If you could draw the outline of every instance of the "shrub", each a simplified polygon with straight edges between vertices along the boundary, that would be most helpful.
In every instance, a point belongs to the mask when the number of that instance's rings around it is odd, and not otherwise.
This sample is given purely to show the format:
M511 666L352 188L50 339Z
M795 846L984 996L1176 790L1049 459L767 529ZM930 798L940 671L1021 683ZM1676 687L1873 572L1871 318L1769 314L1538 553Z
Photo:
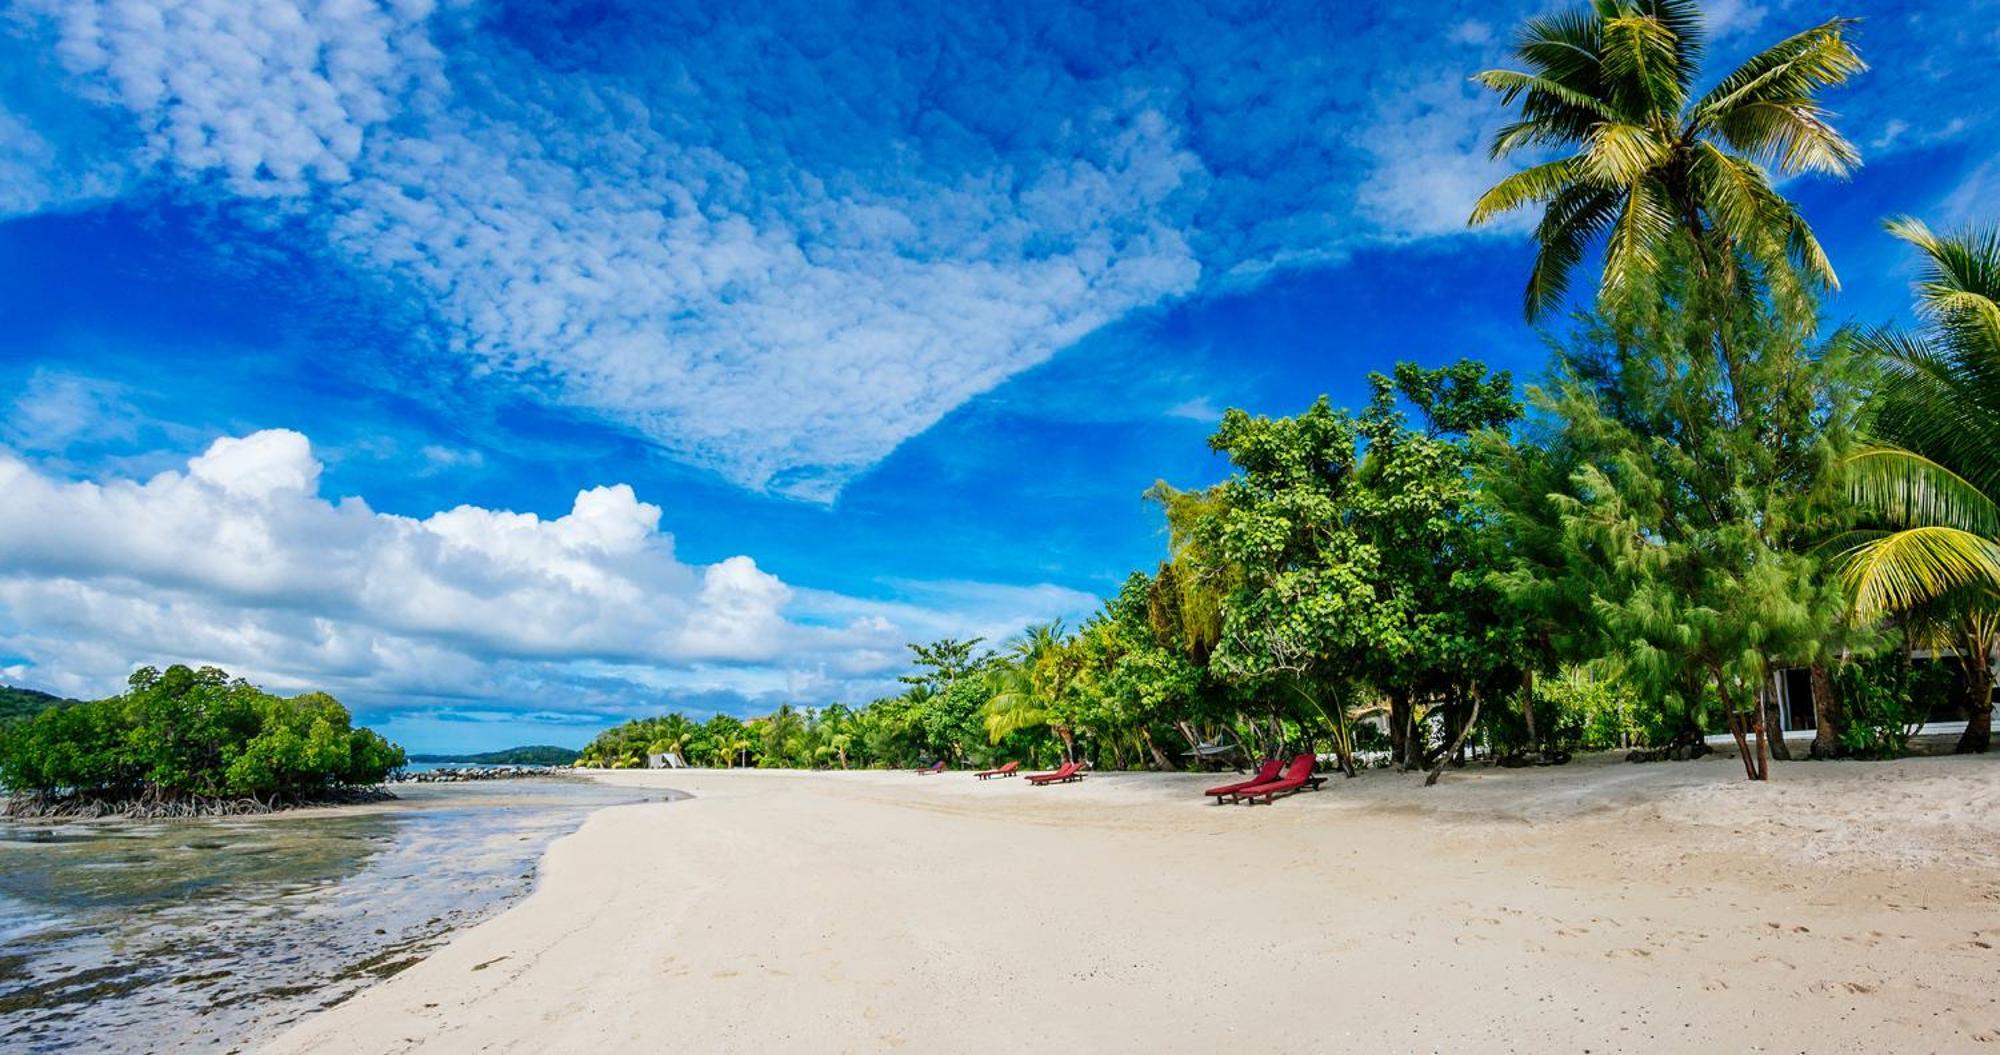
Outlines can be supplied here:
M1912 664L1893 654L1847 664L1834 673L1844 710L1845 723L1839 732L1842 748L1852 757L1868 759L1894 759L1907 753L1909 742L1939 699L1949 695L1953 685L1953 674L1943 663Z

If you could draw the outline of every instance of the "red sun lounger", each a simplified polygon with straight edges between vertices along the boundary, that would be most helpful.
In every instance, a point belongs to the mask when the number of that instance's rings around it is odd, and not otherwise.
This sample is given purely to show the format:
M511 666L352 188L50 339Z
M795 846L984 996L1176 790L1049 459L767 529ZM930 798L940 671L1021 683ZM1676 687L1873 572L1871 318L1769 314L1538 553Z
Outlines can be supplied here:
M940 761L931 766L920 768L914 771L917 775L933 775L943 772L946 766L945 762Z
M1295 757L1287 767L1283 779L1249 787L1235 793L1236 800L1247 805L1254 804L1260 796L1269 805L1276 796L1294 793L1301 789L1317 790L1326 778L1313 776L1312 771L1316 761L1313 754L1302 754Z
M1265 761L1255 775L1248 779L1208 789L1202 794L1215 798L1216 804L1221 805L1227 797L1257 785L1273 782L1278 776L1280 770L1284 763L1281 759L1274 758Z
M1027 775L1026 779L1030 784L1038 786L1054 783L1070 782L1082 779L1083 775L1078 764L1073 762L1065 762L1058 770L1048 773Z
M1018 770L1020 765L1019 761L1011 761L999 767L976 772L974 775L981 780L997 777L1006 777L1014 775Z

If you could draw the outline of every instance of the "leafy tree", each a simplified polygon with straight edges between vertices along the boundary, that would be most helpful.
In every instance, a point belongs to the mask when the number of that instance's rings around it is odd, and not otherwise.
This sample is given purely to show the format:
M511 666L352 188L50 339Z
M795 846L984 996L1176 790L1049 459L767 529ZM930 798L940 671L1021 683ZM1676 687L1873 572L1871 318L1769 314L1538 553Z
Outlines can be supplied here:
M151 804L232 796L271 801L308 801L343 788L378 783L406 762L403 751L369 729L353 727L348 711L335 698L320 692L287 698L270 695L211 666L197 670L177 665L163 671L148 667L133 673L122 696L54 707L0 735L0 783L18 792Z
M1392 376L1370 375L1373 398L1361 426L1368 453L1360 468L1354 525L1382 556L1375 591L1398 620L1366 643L1357 663L1364 676L1389 694L1393 710L1404 709L1404 764L1410 767L1430 763L1434 782L1446 754L1455 754L1474 724L1482 701L1489 693L1509 690L1518 678L1520 634L1503 616L1491 576L1490 550L1480 543L1489 519L1474 484L1472 434L1506 428L1522 414L1508 373L1492 372L1476 361L1466 360L1437 370L1399 363ZM1440 716L1440 732L1453 735L1444 753L1429 755L1412 722L1417 705ZM1416 412L1414 425L1402 405Z
M1400 363L1393 376L1371 375L1371 405L1361 418L1334 411L1323 398L1298 417L1273 420L1230 411L1210 444L1234 462L1239 472L1214 492L1217 511L1192 549L1227 565L1206 569L1208 579L1235 582L1225 602L1214 666L1228 676L1268 685L1277 700L1292 700L1329 727L1344 765L1353 769L1343 697L1369 688L1390 697L1396 758L1407 768L1439 761L1459 747L1472 727L1481 694L1505 666L1512 647L1493 611L1496 601L1476 538L1482 522L1470 476L1469 432L1503 427L1519 414L1509 376L1465 360L1437 370ZM1450 736L1433 752L1417 728L1418 709L1456 720Z
M1381 554L1349 526L1355 481L1357 424L1322 398L1297 417L1274 419L1229 410L1209 446L1228 455L1238 472L1214 491L1215 516L1194 527L1209 579L1235 582L1223 605L1220 635L1211 663L1222 675L1261 687L1273 718L1297 699L1324 713L1328 687L1344 675L1363 642L1384 634L1396 616L1378 604L1374 589ZM1336 720L1345 710L1335 701L1335 741L1345 767L1352 773L1351 751Z
M917 672L900 676L899 680L906 684L923 688L935 693L982 668L991 657L991 653L979 652L978 647L984 639L976 638L964 640L946 638L927 644L911 643L907 646L913 654Z
M1686 736L1701 732L1701 711L1710 697L1722 706L1751 778L1764 780L1769 674L1777 663L1809 662L1836 633L1845 603L1808 549L1844 509L1844 458L1853 445L1856 396L1842 338L1814 347L1802 327L1759 296L1737 302L1731 324L1744 354L1732 364L1714 353L1709 319L1689 290L1701 281L1685 263L1662 273L1657 304L1609 312L1586 322L1574 343L1558 351L1555 377L1535 401L1578 465L1567 487L1553 500L1567 553L1560 563L1579 572L1607 644L1647 703L1686 715Z

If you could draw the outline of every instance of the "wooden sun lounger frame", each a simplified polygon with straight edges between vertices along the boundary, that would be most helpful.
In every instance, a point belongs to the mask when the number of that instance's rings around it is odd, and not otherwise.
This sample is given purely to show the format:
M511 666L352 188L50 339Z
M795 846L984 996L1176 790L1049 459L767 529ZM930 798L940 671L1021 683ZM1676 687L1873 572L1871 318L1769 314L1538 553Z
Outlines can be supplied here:
M1252 786L1233 793L1232 800L1247 805L1254 805L1261 796L1265 805L1272 804L1276 797L1294 794L1302 790L1318 791L1328 778L1315 774L1310 767L1300 776L1288 776L1264 784ZM1301 755L1285 770L1288 774L1303 760L1312 756ZM1318 765L1315 757L1310 765Z
M1003 778L1015 776L1020 767L1019 761L1011 761L1001 766L996 768L973 773L981 781L997 777Z
M1040 774L1031 774L1025 778L1030 785L1037 786L1083 780L1084 772L1078 764L1066 762L1054 772Z
M1254 805L1258 796L1262 796L1264 804L1272 804L1275 797L1287 796L1303 791L1318 791L1327 780L1325 776L1314 775L1306 778L1298 785L1292 787L1278 789L1268 792L1254 792L1245 797L1240 797L1236 800L1247 805Z
M1267 760L1259 765L1256 775L1246 780L1209 789L1204 794L1213 797L1217 805L1221 805L1237 793L1252 787L1278 780L1282 767L1282 763L1274 765L1274 760ZM1264 771L1267 765L1271 769L1267 775Z

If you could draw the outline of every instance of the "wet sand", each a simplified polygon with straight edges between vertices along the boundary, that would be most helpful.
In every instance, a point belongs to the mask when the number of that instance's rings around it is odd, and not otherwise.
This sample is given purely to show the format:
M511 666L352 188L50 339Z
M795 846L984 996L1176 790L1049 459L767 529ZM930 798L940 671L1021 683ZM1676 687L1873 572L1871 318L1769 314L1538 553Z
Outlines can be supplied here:
M307 1020L266 1048L272 1052L643 1052L1064 1050L1478 1052L1715 1050L1809 1052L1966 1051L2000 1039L2000 758L1938 758L1891 763L1777 763L1771 784L1747 785L1733 759L1640 765L1590 758L1560 769L1457 772L1427 791L1418 778L1375 772L1267 807L1213 807L1196 796L1213 777L1108 773L1063 787L900 773L665 772L605 774L611 783L688 790L695 800L605 809L547 852L536 893L396 977Z

